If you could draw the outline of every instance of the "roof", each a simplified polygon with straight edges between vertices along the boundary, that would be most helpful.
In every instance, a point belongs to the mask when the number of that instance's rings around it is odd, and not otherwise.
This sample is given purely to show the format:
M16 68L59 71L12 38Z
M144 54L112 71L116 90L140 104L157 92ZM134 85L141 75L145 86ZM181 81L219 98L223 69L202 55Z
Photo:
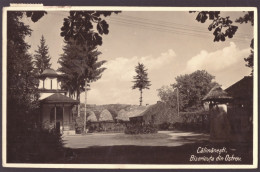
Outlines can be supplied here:
M87 121L89 121L96 122L97 120L95 113L92 111L87 111L87 112L89 116L87 117Z
M55 70L50 68L49 69L45 69L40 76L41 77L55 77L59 76Z
M232 97L228 95L228 93L222 89L218 84L217 86L213 87L209 92L202 100L205 101L220 101L232 99Z
M75 104L79 104L79 101L78 101L66 96L59 93L54 93L56 94L53 94L50 96L40 101L43 103L54 103L52 104L59 103L66 103Z
M172 114L172 108L171 110L170 106L163 102L159 101L157 103L149 106L148 107L145 111L140 114L139 116L154 115L154 114L162 116L167 113L170 114Z
M105 121L113 121L113 118L110 112L106 109L104 110L100 113L99 120L100 122Z
M247 76L232 85L225 90L225 91L235 99L239 98L240 99L244 99L246 102L249 99L253 99L253 77L251 76Z
M118 116L116 118L117 120L128 121L129 121L129 116L128 118L126 110L122 109L118 112Z
M128 109L128 108L125 110L120 110L116 119L124 121L129 121L129 118L140 116L140 114L141 114L148 108L145 106L134 106L136 107L132 107Z

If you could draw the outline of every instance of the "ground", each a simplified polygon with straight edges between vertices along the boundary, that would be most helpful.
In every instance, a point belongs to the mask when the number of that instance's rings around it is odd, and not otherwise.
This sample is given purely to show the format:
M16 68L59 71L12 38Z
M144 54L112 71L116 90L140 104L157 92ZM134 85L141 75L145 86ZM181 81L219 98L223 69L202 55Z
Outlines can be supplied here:
M123 133L98 133L83 135L64 136L63 138L65 145L63 146L70 148L76 149L77 148L87 148L95 146L99 147L102 146L127 146L125 145L132 146L168 146L170 147L181 146L188 143L192 143L205 140L208 140L209 136L207 134L187 132L167 131L160 131L156 134L147 134L131 135L127 135Z
M128 135L121 133L99 133L71 136L63 136L65 151L64 156L52 163L68 163L72 164L76 163L89 164L199 164L229 164L227 163L236 164L252 164L252 146L248 143L217 143L209 141L209 135L200 133L169 131L161 131L157 134L137 135ZM206 148L211 149L225 149L225 152L221 154L215 153L199 153L197 152L199 148ZM220 155L225 159L216 161L216 159ZM210 157L216 158L213 161Z

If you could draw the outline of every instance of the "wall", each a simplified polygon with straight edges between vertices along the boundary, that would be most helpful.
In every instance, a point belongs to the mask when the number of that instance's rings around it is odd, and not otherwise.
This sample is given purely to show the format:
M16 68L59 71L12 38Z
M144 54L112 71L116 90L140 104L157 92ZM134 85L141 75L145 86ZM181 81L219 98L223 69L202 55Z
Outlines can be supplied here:
M45 89L52 89L56 90L57 89L61 89L60 84L62 83L58 82L57 78L52 78L48 77L43 80L40 80L39 85L40 86L37 88L42 89L44 88Z

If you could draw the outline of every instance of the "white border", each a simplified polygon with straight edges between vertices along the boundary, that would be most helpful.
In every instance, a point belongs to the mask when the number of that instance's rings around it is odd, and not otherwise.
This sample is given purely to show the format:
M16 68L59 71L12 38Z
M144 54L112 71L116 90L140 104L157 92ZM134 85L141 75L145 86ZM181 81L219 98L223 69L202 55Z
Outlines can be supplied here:
M257 16L258 12L256 7L97 7L93 6L89 7L84 7L74 6L76 7L66 6L61 7L53 6L17 6L16 8L14 3L12 7L4 7L3 12L2 43L2 70L3 74L2 95L2 163L3 167L38 168L75 168L82 169L80 168L99 169L155 169L249 169L253 169L258 167L258 65L258 38L257 27L258 21ZM108 11L112 10L129 11L196 11L206 10L209 11L213 10L224 11L254 11L254 78L254 112L253 117L254 121L253 130L253 165L220 165L200 164L198 165L194 164L172 165L158 165L124 164L41 164L7 163L6 160L6 90L7 86L6 53L7 47L6 43L7 39L7 32L6 28L7 18L7 11L29 11L31 10L36 11L40 10L51 11L58 11L81 10L101 10Z

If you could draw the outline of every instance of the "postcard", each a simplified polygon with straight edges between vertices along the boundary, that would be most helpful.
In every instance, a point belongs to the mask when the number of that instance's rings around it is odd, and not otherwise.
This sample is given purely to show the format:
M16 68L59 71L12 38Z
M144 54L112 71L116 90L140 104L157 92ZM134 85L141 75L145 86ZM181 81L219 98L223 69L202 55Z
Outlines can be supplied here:
M51 6L14 4L3 8L3 56L2 137L3 167L38 168L91 168L134 169L216 169L234 169L257 168L258 156L258 97L258 65L257 8L253 7L137 7Z

